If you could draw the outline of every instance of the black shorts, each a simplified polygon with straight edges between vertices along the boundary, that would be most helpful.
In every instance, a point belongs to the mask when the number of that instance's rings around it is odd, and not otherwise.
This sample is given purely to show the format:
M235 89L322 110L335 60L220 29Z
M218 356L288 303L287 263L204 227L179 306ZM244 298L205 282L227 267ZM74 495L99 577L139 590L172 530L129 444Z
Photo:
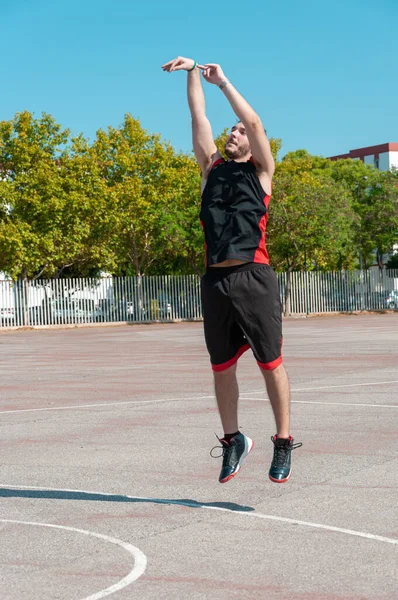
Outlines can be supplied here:
M235 364L244 351L251 348L260 368L271 371L282 363L282 310L278 282L274 271L267 265L255 263L247 263L233 267L209 267L202 279L201 289L205 339L210 356L213 371L221 371Z

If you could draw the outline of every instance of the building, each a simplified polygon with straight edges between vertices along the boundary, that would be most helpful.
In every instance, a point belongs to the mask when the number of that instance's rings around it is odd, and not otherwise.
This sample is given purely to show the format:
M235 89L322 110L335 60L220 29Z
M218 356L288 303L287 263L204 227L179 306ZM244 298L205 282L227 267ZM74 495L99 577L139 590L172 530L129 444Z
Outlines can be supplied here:
M398 169L398 143L393 143L391 142L373 146L351 150L346 154L329 157L332 160L346 159L348 158L361 160L365 164L372 165L382 171L386 171L390 170L394 167Z
M376 168L382 171L388 171L394 168L398 169L398 143L389 142L384 144L351 150L347 154L343 154L329 157L330 160L348 159L348 158L360 160L365 164L374 166ZM390 256L398 253L398 244L394 244L391 252L381 258L383 262L387 262ZM360 264L362 269L362 260L360 256Z

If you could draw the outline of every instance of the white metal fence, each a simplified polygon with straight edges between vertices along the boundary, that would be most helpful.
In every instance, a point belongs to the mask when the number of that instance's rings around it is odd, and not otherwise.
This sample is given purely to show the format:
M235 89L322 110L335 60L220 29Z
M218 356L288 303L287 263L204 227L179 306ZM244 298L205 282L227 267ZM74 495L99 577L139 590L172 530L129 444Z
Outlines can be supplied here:
M333 272L292 272L291 277L291 287L290 310L291 314L306 314L336 312L349 312L353 311L394 309L398 308L398 270L380 270L376 267L369 270ZM287 273L279 273L278 277L283 305L285 306L285 286Z
M179 276L158 276L39 280L27 282L0 281L0 327L21 326L35 326L129 321L134 322L145 322L183 320L198 320L202 318L200 291L200 278L195 275ZM367 271L333 272L292 272L291 277L290 314L303 314L366 310L398 309L398 270L382 271L372 269ZM285 295L286 273L278 273L282 303L285 308Z

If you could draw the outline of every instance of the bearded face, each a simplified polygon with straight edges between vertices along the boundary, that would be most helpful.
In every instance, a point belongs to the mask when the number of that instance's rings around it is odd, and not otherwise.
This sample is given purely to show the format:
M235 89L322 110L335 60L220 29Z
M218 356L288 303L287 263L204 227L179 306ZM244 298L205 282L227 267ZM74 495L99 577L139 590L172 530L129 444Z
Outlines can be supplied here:
M225 147L225 152L228 158L233 160L241 158L250 153L250 147L248 142L244 143L236 144L232 142L228 141Z
M242 123L238 123L231 129L231 133L226 143L225 152L228 158L232 160L236 160L246 156L250 153L250 146L246 134L245 128Z

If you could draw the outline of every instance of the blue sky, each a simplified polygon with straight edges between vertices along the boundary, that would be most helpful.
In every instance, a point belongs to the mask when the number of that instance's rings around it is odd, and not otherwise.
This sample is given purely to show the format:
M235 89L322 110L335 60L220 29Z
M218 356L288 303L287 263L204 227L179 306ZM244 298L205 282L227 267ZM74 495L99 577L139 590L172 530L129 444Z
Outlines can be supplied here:
M166 3L153 0L149 2L89 0L50 1L46 0L0 0L0 37L1 69L0 120L10 120L16 112L27 109L39 116L42 111L50 113L65 127L93 139L97 129L120 125L126 111L139 118L146 130L159 133L178 150L191 151L190 119L186 101L186 73L162 73L161 64L178 55L192 57L201 62L219 62L226 74L260 115L269 134L283 139L282 154L300 148L326 156L345 152L358 147L398 141L398 34L398 4L396 0L335 0L331 2L297 0L205 3L173 1ZM208 113L215 135L234 123L234 116L221 90L204 82Z

